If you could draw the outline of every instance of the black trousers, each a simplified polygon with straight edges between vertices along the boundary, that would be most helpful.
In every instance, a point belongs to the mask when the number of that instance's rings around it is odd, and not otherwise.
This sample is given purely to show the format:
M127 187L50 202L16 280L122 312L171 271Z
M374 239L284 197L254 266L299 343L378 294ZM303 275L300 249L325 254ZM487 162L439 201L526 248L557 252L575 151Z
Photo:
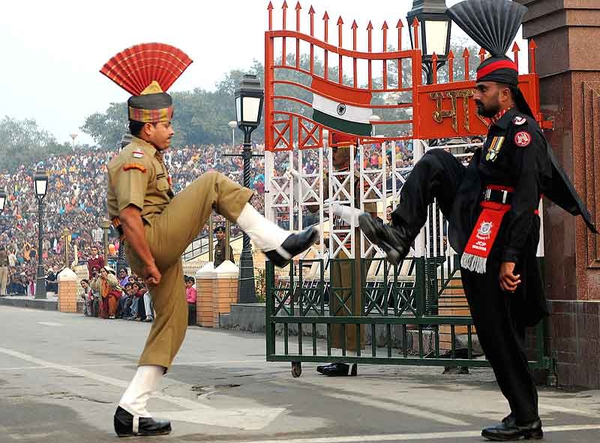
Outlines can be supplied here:
M462 281L479 340L483 350L494 371L499 386L518 422L523 423L538 419L538 399L536 387L530 370L524 348L525 327L521 325L517 317L511 314L515 307L510 305L515 302L510 295L501 289L498 279L500 264L490 256L486 274L480 274L461 270ZM402 189L400 203L392 215L395 224L404 224L416 238L427 219L427 207L436 199L445 217L452 221L451 213L458 190L468 170L451 154L437 148L426 153L413 169Z

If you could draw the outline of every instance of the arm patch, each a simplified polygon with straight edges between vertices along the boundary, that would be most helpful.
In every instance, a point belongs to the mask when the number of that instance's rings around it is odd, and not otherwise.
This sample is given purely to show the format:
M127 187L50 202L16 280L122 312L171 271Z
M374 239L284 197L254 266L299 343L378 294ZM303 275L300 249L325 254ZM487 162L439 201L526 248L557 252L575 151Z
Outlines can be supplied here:
M142 173L146 173L147 169L143 165L136 163L128 163L123 166L123 170L126 171L134 169L136 169L142 172Z

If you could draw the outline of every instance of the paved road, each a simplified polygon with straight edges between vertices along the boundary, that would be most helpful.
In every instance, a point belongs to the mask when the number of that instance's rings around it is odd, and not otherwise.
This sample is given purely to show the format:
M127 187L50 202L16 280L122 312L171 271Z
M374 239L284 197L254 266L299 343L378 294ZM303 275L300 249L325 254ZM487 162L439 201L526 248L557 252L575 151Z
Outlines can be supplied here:
M327 378L316 373L313 365L304 365L302 378L292 379L289 364L267 363L264 358L264 340L261 335L191 328L176 363L162 384L160 396L150 402L149 409L157 416L174 420L174 432L169 436L142 440L153 441L244 443L325 443L421 441L430 442L481 442L480 428L498 421L506 412L507 407L488 369L476 369L469 375L441 375L439 368L360 366L358 378ZM42 442L46 443L117 442L112 429L112 416L117 402L134 373L137 359L150 325L144 323L102 320L77 315L0 306L0 443ZM545 389L540 392L541 413L548 442L598 442L600 438L600 391L570 391Z

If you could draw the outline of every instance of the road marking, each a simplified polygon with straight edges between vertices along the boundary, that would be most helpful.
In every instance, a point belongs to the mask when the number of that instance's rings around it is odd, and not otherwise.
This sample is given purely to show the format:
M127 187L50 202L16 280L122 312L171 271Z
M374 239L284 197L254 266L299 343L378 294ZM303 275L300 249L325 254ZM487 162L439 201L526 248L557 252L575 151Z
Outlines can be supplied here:
M353 436L345 436L313 437L294 439L248 440L249 441L231 440L229 441L219 440L219 443L319 443L351 443L374 442L416 441L422 440L445 439L476 438L481 436L481 430L474 430L472 431L426 433L396 434L389 434ZM592 425L575 425L555 426L544 428L544 434L556 432L600 430L600 424Z
M574 415L578 415L593 418L600 418L600 414L589 411L553 405L544 404L540 403L538 408L556 412L560 412Z
M433 421L440 423L458 426L468 426L470 423L451 417L443 415L440 410L434 413L430 410L420 410L417 404L406 405L396 401L387 401L380 399L372 399L362 395L361 393L353 394L328 392L320 389L320 394L342 400L349 401L371 407L373 407L404 414ZM308 380L301 380L299 379L295 382L301 382L322 389L320 384L311 382Z
M64 326L64 324L53 322L37 322L38 324L47 326L60 327Z
M440 414L438 410L434 413L429 410L419 410L418 405L406 406L396 402L370 399L366 397L362 397L358 395L323 392L320 394L347 401L358 403L370 407L374 407L408 415L433 421L445 424L460 426L468 426L470 423Z
M153 397L189 410L180 411L160 413L161 417L169 418L199 424L203 424L248 430L258 430L267 426L283 412L286 408L253 408L217 409L197 402L193 400L157 392ZM129 382L98 374L82 369L50 362L10 349L0 348L0 353L6 354L46 368L54 369L124 389L128 387Z

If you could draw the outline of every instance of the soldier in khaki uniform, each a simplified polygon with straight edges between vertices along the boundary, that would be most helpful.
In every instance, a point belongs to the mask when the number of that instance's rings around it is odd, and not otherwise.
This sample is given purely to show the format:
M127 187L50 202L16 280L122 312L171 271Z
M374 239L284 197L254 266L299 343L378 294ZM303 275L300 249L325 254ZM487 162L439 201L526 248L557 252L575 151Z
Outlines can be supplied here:
M136 374L120 401L114 419L115 432L120 436L169 434L172 428L169 421L153 419L146 409L147 402L162 376L169 368L183 341L187 327L188 311L181 258L184 251L205 225L213 210L240 226L275 265L284 267L294 255L306 249L317 240L318 233L314 228L292 235L267 220L248 203L253 194L249 189L244 188L217 172L207 172L176 196L171 187L171 180L163 159L163 153L169 146L174 132L171 125L173 111L172 100L157 81L151 81L144 90L126 89L135 95L128 100L129 124L132 140L108 165L108 211L114 226L121 232L128 260L134 272L143 277L148 285L156 313ZM125 86L107 74L112 79L121 86Z

